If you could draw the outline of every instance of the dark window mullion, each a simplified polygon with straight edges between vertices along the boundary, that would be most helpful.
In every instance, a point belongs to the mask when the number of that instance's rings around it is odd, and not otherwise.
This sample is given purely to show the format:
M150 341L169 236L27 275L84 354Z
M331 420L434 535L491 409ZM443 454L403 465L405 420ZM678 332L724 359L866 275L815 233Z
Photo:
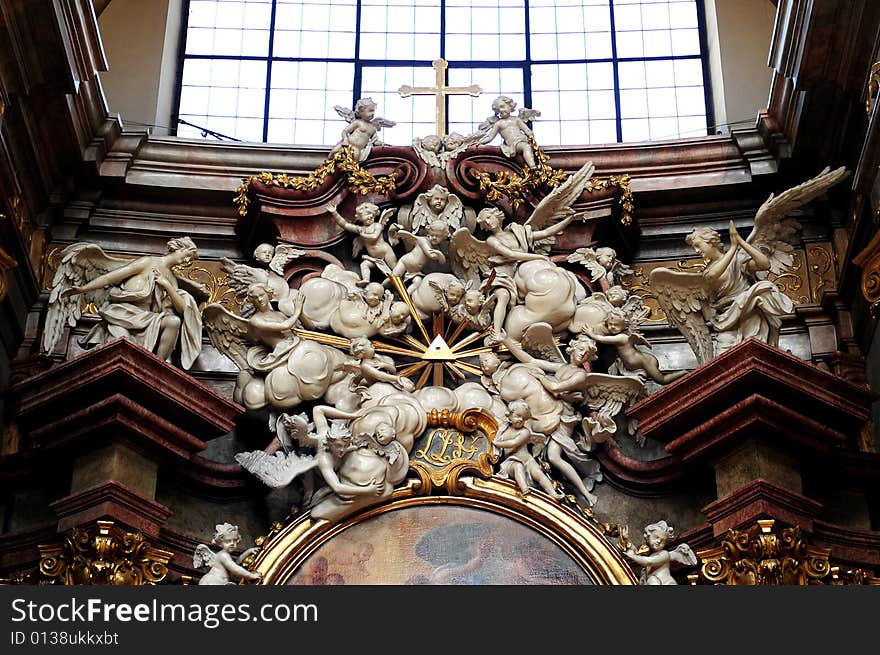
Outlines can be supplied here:
M362 0L357 0L356 9L355 41L354 62L353 96L351 106L354 107L361 94L362 88L362 71L364 63L360 58L361 25L362 7Z
M266 72L266 83L264 107L264 116L262 136L262 141L267 143L268 137L268 127L271 89L272 69L274 49L275 25L276 18L277 0L273 0L271 7L269 31L268 56L266 62L267 71Z
M184 0L182 3L182 28L179 40L179 53L176 72L177 83L174 104L174 114L170 117L172 125L169 126L169 132L171 136L177 136L182 92L182 82L184 66L186 58L186 48L189 25L189 10L190 0Z
M622 134L622 119L621 110L620 87L618 65L616 31L616 27L614 11L614 0L609 0L610 21L613 68L613 77L615 105L616 119L616 135L618 144L623 141Z
M708 57L708 46L705 9L704 0L696 0L696 4L698 20L698 31L699 35L703 76L703 84L706 107L706 117L707 133L716 133L712 88L710 82L710 69Z
M530 9L529 0L524 0L525 59L522 64L523 86L523 106L532 108L531 64L535 63L531 61L531 49L530 38L531 34L530 25Z

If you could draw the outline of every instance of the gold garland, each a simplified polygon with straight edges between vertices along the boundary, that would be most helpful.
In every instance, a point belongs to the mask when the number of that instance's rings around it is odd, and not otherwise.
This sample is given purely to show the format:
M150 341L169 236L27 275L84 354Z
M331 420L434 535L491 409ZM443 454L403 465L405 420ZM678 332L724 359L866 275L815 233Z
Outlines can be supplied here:
M243 178L242 183L236 190L234 201L241 216L246 216L251 200L248 195L252 182L257 181L265 185L304 191L313 191L322 185L328 176L338 170L347 174L347 182L351 191L361 194L373 192L388 195L395 189L396 172L386 176L377 177L366 171L354 157L349 146L343 146L307 176L291 176L286 173L276 173L262 172L257 175Z
M494 201L500 199L502 195L506 196L515 211L524 201L525 194L542 186L553 188L557 187L565 181L567 176L562 169L554 169L548 164L550 157L540 149L532 136L527 138L538 163L535 168L524 167L522 175L505 171L494 173L475 171L475 175L487 201ZM621 223L627 226L631 224L634 207L629 175L619 175L606 178L592 178L585 189L589 193L618 187L621 191L619 203L623 211Z

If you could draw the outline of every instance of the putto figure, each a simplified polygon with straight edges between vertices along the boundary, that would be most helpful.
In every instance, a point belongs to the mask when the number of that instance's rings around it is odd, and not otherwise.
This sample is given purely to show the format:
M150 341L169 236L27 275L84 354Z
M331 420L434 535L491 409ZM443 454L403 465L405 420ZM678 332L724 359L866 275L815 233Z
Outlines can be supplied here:
M235 579L242 579L256 581L261 580L261 574L247 570L240 563L257 549L252 548L245 551L237 558L233 558L231 551L235 549L240 541L240 536L238 527L229 523L217 524L212 544L220 546L221 550L215 554L206 544L199 544L195 550L193 560L194 567L210 566L210 570L199 580L198 585L223 585L236 584Z
M388 268L393 269L397 263L397 258L390 244L385 240L384 231L386 225L395 211L392 207L381 212L378 206L370 202L364 202L355 207L355 223L350 222L338 213L336 206L330 205L325 206L336 224L346 231L356 235L353 245L352 256L357 258L364 249L369 257L363 260L360 267L361 273L361 285L369 284L371 271L375 264L375 260L382 260Z
M366 161L374 145L383 145L378 136L378 131L383 127L393 127L396 123L376 115L377 104L370 98L366 97L358 99L353 111L339 105L333 106L336 112L349 123L342 133L342 140L331 150L331 155L335 153L344 145L349 146L355 159L360 162Z
M842 167L832 171L827 168L814 178L775 197L771 196L758 210L752 233L743 241L731 221L729 229L731 247L725 251L718 232L706 227L695 228L685 241L709 263L702 271L678 271L666 268L656 268L650 273L649 283L671 323L679 329L688 341L697 358L698 364L703 364L713 357L712 338L708 327L713 327L716 334L715 356L752 336L773 346L778 344L781 317L794 311L792 301L767 277L768 273L781 274L792 264L792 241L801 224L787 217L794 210L819 196L850 174Z
M501 150L506 157L513 158L518 154L522 156L527 167L531 169L536 168L535 155L530 142L534 135L526 123L541 115L540 112L526 108L521 108L517 115L513 115L517 103L510 97L502 95L496 98L492 104L493 115L480 125L479 132L483 133L480 143L487 144L500 134L502 138Z
M641 585L677 585L676 581L671 574L671 564L675 563L688 566L694 566L698 563L698 559L692 549L686 544L681 544L672 550L666 550L667 543L675 535L672 527L662 520L645 527L643 537L649 550L649 554L639 554L628 539L628 528L624 525L620 530L622 545L625 554L636 563L644 567L641 573L639 581Z
M164 360L169 359L179 342L181 366L189 370L201 350L202 322L197 300L192 296L193 292L207 300L208 293L202 285L177 275L173 269L191 264L198 255L196 245L188 236L168 240L166 255L148 255L130 259L107 255L98 245L87 243L71 244L61 254L61 263L54 276L43 337L43 347L48 354L53 352L63 332L65 324L74 327L81 316L82 307L90 303L97 307L101 320L82 341L83 345L99 345L120 337L124 337L151 351Z

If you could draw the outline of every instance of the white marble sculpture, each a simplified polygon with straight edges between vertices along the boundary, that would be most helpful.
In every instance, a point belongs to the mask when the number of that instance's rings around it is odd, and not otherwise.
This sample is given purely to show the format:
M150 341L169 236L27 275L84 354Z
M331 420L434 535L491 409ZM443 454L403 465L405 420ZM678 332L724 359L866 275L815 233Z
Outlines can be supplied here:
M548 322L556 331L565 329L573 317L577 301L586 294L573 273L557 266L545 255L535 252L536 246L564 230L577 216L570 206L579 198L595 169L590 161L540 201L524 225L513 223L503 226L504 215L500 210L488 208L478 213L478 222L489 234L485 241L477 239L464 227L453 233L451 245L453 271L462 279L480 283L481 273L490 279L488 295L494 296L495 303L493 313L494 341L499 341L505 331L516 340L528 325L538 322Z
M540 112L526 108L521 108L517 114L512 114L516 108L516 103L511 97L500 95L492 103L493 114L479 126L477 133L481 134L480 143L488 145L496 136L500 135L502 139L501 149L505 156L512 158L521 155L527 167L531 169L536 167L535 154L529 141L534 135L526 123L541 115Z
M448 162L456 157L462 152L478 143L482 134L478 133L468 137L454 132L442 137L435 135L413 138L413 149L420 158L433 168L443 168Z
M243 317L249 317L255 310L247 298L247 291L252 284L259 283L268 287L272 293L272 304L285 314L289 316L293 314L296 294L284 277L285 269L291 261L304 255L305 251L286 244L273 245L268 243L261 243L254 249L253 258L260 267L254 267L234 262L225 257L221 259L222 269L227 275L229 283L242 303L240 312Z
M817 197L848 176L849 172L842 167L832 171L827 168L814 178L777 196L772 195L758 210L752 231L747 239L742 240L731 221L729 228L731 246L725 251L718 233L706 227L696 228L686 239L687 243L706 260L707 266L701 271L679 271L667 268L654 268L650 274L649 285L669 319L684 335L701 364L749 337L755 337L772 345L777 345L782 317L793 312L793 302L772 282L767 279L767 273L782 274L792 263L792 241L800 226L794 219L786 218L793 211ZM710 326L716 337L714 352Z
M576 250L565 258L568 262L581 264L591 273L591 282L598 282L603 292L620 282L621 278L633 273L632 269L617 259L617 252L611 247L599 247L595 249L587 246Z
M504 458L500 465L501 472L514 478L522 494L528 493L532 484L537 485L553 498L562 499L565 495L556 489L555 485L532 454L530 446L535 445L543 448L547 438L531 430L526 424L532 417L528 403L523 400L516 400L510 403L506 422L500 426L493 443L495 447L502 448Z
M356 235L353 243L352 256L356 259L364 250L369 257L363 260L360 267L361 271L361 280L360 284L364 285L370 282L371 271L375 266L375 260L381 260L389 269L394 269L397 263L397 257L391 245L384 237L385 227L396 210L392 208L382 210L372 202L362 202L355 208L355 223L350 222L340 215L335 206L326 204L325 209L337 224L346 231Z
M342 133L342 137L340 141L331 152L331 155L338 151L341 146L345 145L351 148L354 159L359 162L365 161L369 155L374 145L383 145L378 136L378 131L384 127L393 127L396 123L387 119L376 116L376 104L371 98L365 97L357 101L353 110L337 105L333 108L348 124Z
M449 230L453 231L464 225L473 228L474 210L466 209L459 198L445 187L436 183L431 189L418 195L411 208L407 207L401 209L398 216L398 222L404 227L415 233L427 228L430 224L436 221L441 221L447 224Z
M204 311L205 327L214 346L232 360L239 368L233 399L253 411L268 406L277 410L284 410L294 407L307 400L317 400L327 393L331 385L342 380L345 374L340 368L346 359L344 353L332 347L299 337L295 331L305 297L299 294L295 303L293 316L288 316L270 307L271 291L265 285L252 284L248 292L248 298L256 310L247 319L231 313L218 303L209 304Z
M241 564L256 548L247 549L235 559L231 553L238 545L240 538L238 526L227 523L217 524L212 543L220 547L218 552L213 552L210 547L204 544L199 544L194 551L193 566L199 568L206 566L210 567L209 571L203 575L197 585L223 585L236 584L237 579L257 581L261 579L261 573L248 571Z
M52 354L60 339L66 325L74 327L82 314L82 308L90 303L95 306L101 319L81 342L85 345L99 345L119 337L124 337L153 352L163 360L169 359L178 344L182 368L189 369L201 351L202 320L194 293L206 299L208 295L203 285L177 275L174 269L192 263L198 256L197 248L189 236L170 239L165 255L147 255L131 259L108 255L97 244L77 243L65 248L61 254L61 262L54 276L43 335L43 349Z
M643 535L649 553L640 555L628 539L628 530L625 526L621 527L620 532L625 554L636 563L643 567L639 581L640 585L677 585L676 581L671 574L671 567L673 563L689 566L694 566L698 563L698 559L692 549L686 544L682 544L671 550L666 549L668 542L674 535L673 527L662 520L645 527Z

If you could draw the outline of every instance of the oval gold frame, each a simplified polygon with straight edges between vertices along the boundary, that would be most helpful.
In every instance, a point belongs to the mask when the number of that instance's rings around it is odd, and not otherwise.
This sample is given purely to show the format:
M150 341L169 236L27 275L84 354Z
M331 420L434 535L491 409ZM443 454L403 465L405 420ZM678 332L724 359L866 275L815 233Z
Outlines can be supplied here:
M263 543L251 570L262 573L262 585L285 585L301 564L322 545L348 528L388 512L403 508L430 505L455 505L480 509L510 518L548 538L570 556L596 585L636 585L638 580L618 549L604 536L598 527L537 489L523 496L513 481L496 478L482 479L468 476L460 478L456 495L423 495L421 482L412 478L381 504L365 508L335 523L303 516L271 535Z

